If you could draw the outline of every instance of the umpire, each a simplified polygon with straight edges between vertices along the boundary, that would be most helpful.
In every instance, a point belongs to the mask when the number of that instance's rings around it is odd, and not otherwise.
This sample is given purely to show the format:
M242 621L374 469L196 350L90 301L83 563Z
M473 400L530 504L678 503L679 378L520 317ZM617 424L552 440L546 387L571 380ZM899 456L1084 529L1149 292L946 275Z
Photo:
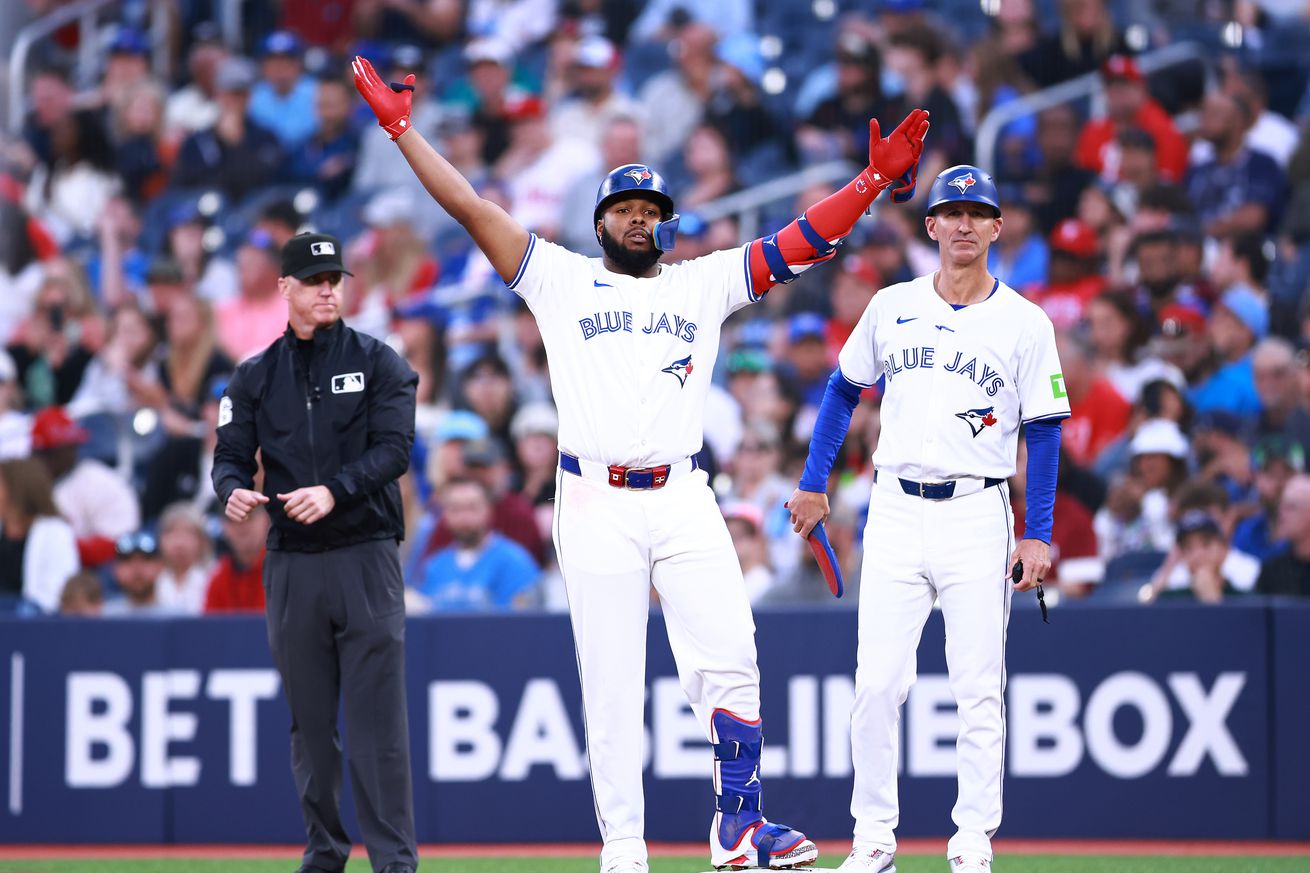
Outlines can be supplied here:
M229 519L242 523L257 504L267 504L272 522L264 571L269 642L291 711L291 760L308 836L301 873L342 873L351 847L340 816L341 748L337 728L338 699L343 696L352 784L362 835L375 872L410 873L417 867L404 674L404 588L397 547L404 530L398 478L407 468L414 434L417 375L386 345L345 325L341 319L343 266L339 240L326 234L299 234L282 249L279 291L288 304L288 329L263 352L239 365L220 402L212 481ZM253 489L259 451L264 471L262 493Z

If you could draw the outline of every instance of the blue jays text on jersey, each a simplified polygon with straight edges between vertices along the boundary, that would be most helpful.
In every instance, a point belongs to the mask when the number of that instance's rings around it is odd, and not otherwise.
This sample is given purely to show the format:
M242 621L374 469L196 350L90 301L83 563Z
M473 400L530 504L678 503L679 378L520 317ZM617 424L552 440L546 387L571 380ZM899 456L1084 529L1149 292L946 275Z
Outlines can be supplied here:
M616 332L633 333L633 314L629 311L615 311L598 312L578 320L585 341L601 334ZM675 313L652 313L649 324L640 328L643 334L669 333L688 343L694 342L698 325L689 319Z
M995 396L1006 384L1000 372L984 361L980 363L976 355L965 360L963 352L957 351L953 360L943 366L944 370L965 377L985 390L988 396ZM899 356L894 353L886 357L883 362L883 369L889 383L902 371L919 368L934 368L935 347L920 347L901 348Z

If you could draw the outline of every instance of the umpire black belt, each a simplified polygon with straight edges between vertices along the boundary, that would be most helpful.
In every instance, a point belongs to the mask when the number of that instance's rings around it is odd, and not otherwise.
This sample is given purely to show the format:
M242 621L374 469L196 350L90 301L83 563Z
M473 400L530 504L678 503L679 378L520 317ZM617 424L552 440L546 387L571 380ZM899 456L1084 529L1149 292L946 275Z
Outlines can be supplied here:
M953 480L942 482L921 482L897 477L902 490L908 495L930 500L943 500L974 493L999 485L1006 480L999 478L972 478ZM878 470L874 471L874 482L878 481Z
M634 490L649 490L662 488L668 481L698 469L698 464L695 456L670 464L646 468L632 468L589 461L561 451L559 455L559 467L566 472L588 479L607 482L612 487Z

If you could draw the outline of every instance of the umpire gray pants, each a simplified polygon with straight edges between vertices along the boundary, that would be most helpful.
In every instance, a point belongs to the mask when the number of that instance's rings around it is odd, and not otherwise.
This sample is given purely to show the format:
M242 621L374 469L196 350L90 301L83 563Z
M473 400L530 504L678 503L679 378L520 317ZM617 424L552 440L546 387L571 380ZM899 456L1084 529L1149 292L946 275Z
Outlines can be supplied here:
M337 727L338 708L342 697L352 786L362 837L375 872L395 861L417 866L404 669L404 588L396 541L378 540L315 553L269 551L263 565L269 642L291 712L291 763L308 835L303 865L330 873L344 871L351 846L339 813L342 770L341 742Z

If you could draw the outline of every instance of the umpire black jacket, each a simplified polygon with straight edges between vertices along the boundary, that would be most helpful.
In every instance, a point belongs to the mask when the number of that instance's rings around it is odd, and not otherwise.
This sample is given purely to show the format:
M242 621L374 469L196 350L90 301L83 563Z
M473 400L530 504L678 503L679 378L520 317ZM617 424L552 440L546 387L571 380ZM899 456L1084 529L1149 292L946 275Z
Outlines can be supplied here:
M398 354L384 344L339 322L315 332L311 348L303 349L290 328L264 351L238 366L220 402L212 481L217 495L224 504L235 488L252 488L258 448L265 471L263 486L272 523L267 548L291 551L320 551L377 539L403 539L404 525L398 478L408 467L414 435L417 376ZM336 501L327 517L307 526L289 519L276 495L315 485L326 485Z

